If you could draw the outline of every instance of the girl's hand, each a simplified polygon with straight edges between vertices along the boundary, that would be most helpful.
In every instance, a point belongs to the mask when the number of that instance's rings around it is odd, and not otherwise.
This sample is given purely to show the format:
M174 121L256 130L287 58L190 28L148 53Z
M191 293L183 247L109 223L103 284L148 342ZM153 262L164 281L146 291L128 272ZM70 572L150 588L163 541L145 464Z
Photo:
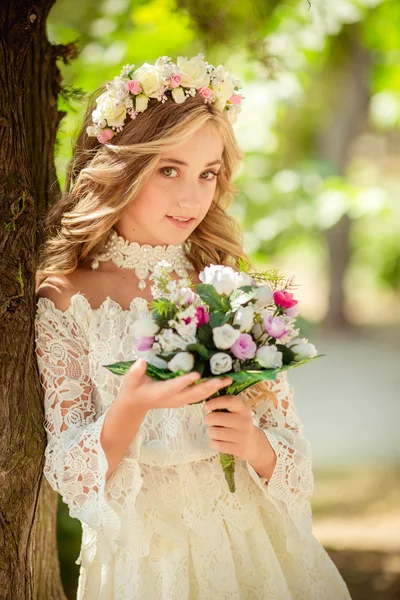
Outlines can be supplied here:
M145 374L147 365L145 359L138 359L124 376L123 385L119 394L124 397L136 408L145 412L150 409L159 408L178 408L185 405L197 403L208 398L220 389L233 383L231 378L212 378L207 381L192 385L201 375L197 372L193 372L163 381L155 381Z
M265 452L265 436L259 427L255 426L253 422L251 408L245 404L239 395L227 395L213 398L207 401L203 409L206 413L205 422L209 427L206 434L211 438L210 447L222 453L231 454L239 459L251 462L257 458L261 451ZM222 408L228 409L230 412L207 412Z

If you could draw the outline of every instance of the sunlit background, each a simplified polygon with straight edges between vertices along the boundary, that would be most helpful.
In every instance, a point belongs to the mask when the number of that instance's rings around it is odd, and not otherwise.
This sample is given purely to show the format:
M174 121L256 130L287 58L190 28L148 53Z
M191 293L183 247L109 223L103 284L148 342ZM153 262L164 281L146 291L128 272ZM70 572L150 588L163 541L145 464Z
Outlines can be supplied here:
M80 53L70 64L59 63L65 85L59 108L67 113L59 129L56 160L59 183L63 185L74 134L82 119L86 95L119 73L123 64L153 62L160 56L193 56L202 51L213 65L223 64L243 82L244 106L234 129L245 157L234 182L240 190L230 211L243 227L246 250L259 268L277 267L294 279L301 312L300 330L326 357L290 372L289 378L295 390L295 403L313 450L315 490L312 502L314 533L330 554L348 584L353 600L382 600L400 598L400 334L400 3L396 0L305 0L284 2L263 0L228 3L224 0L198 3L194 0L109 0L103 1L57 0L50 14L48 34L53 44L76 42ZM70 599L75 597L81 525L68 517L67 508L60 500L59 541L63 583Z

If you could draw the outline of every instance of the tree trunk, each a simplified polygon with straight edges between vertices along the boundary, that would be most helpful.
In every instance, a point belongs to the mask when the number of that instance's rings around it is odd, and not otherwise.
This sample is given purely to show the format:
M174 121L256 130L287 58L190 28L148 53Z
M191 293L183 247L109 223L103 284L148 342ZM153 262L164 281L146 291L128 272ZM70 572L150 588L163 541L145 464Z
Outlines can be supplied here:
M334 108L334 114L328 127L318 138L316 143L318 155L328 161L331 165L333 174L345 176L351 145L355 138L366 125L370 97L369 84L369 70L371 62L371 55L360 43L358 25L351 25L347 29L345 37L339 36L333 46L332 56L336 59L339 46L343 46L345 40L345 50L347 58L344 62L342 70L335 85L340 92L336 97L336 104ZM324 326L330 328L344 327L349 325L345 312L344 278L346 273L350 251L349 236L351 229L351 220L345 214L338 223L326 232L326 240L328 247L330 262L330 272L329 309Z
M70 48L49 45L46 34L46 19L55 0L44 0L37 4L23 0L16 2L0 0L0 106L0 217L1 221L0 256L0 365L1 369L0 390L1 433L0 438L0 596L2 600L65 599L61 584L56 539L56 515L58 496L50 487L42 474L45 443L42 396L34 351L35 283L36 251L42 239L42 220L54 196L59 190L55 172L53 152L57 129L63 114L57 111L57 99L60 89L60 75L55 58L74 55Z

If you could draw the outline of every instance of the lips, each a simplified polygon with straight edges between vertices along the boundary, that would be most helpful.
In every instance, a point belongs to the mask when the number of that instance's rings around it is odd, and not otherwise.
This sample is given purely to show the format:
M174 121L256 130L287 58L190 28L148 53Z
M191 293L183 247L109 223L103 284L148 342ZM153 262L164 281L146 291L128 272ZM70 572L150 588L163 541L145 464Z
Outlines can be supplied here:
M171 216L166 216L170 223L179 228L185 229L184 228L190 227L195 220L194 218L191 218L187 221L181 221Z

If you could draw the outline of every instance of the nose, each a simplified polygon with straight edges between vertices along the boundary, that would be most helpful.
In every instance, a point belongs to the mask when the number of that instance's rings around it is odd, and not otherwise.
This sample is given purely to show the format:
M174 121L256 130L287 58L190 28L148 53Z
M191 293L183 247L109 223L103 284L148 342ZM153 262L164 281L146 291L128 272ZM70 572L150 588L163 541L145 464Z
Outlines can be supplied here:
M193 185L191 188L181 192L179 196L177 201L179 208L182 212L182 214L186 214L193 217L198 215L201 207L200 191L196 189Z

